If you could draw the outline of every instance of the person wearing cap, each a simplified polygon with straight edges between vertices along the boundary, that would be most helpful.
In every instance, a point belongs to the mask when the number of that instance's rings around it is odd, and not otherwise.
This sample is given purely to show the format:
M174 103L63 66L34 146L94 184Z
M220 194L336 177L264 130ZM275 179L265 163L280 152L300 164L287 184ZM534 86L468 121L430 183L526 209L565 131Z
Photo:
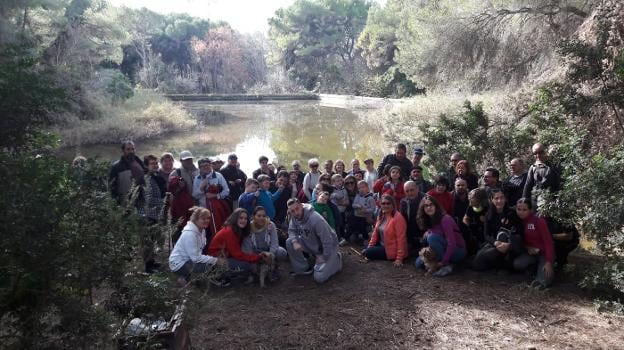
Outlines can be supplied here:
M428 169L421 163L422 159L422 158L425 154L424 150L419 147L414 148L414 153L412 158L412 162L413 166L411 170L413 170L413 168L420 167L421 169L421 174L423 179L429 179L430 175Z
M181 178L184 182L184 186L188 194L192 195L192 188L195 177L199 176L199 171L194 163L194 158L191 152L187 150L185 150L180 153L180 157L181 167L175 169L171 173L169 180L170 182L175 177Z
M222 159L217 156L211 159L213 167L213 170L217 172L221 172L224 162Z
M363 180L367 182L369 186L369 189L372 189L374 184L377 180L379 176L378 175L377 171L374 167L374 160L370 158L369 158L364 161L366 168L366 170L364 174Z
M220 171L223 176L227 182L230 191L229 196L232 200L232 205L233 209L238 208L238 199L244 191L245 183L247 179L246 175L243 171L238 168L238 158L236 154L233 153L228 156L228 164L224 167Z
M401 170L401 177L405 179L409 178L410 172L413 166L412 162L406 157L407 148L404 144L400 143L396 145L394 154L389 154L384 157L382 161L379 165L377 169L377 173L379 174L383 173L383 171L386 165L399 166Z
M193 197L198 201L200 206L209 209L213 215L213 225L211 228L213 234L221 229L225 221L231 212L230 207L226 199L229 195L229 186L221 173L214 171L211 158L203 158L198 161L200 174L194 179L193 186Z

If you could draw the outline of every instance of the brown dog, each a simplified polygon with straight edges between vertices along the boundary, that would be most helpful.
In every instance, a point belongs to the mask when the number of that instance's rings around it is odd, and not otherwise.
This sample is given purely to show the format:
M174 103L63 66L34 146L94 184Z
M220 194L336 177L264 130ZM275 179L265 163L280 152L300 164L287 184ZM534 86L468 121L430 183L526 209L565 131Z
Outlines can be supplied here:
M259 271L258 275L259 275L260 284L261 288L265 288L265 281L268 277L270 282L274 271L276 267L274 254L269 252L265 252L261 254L261 258L259 262Z
M424 263L425 264L426 274L429 275L435 272L439 269L438 266L438 260L437 255L433 249L429 247L425 247L420 250L419 255Z

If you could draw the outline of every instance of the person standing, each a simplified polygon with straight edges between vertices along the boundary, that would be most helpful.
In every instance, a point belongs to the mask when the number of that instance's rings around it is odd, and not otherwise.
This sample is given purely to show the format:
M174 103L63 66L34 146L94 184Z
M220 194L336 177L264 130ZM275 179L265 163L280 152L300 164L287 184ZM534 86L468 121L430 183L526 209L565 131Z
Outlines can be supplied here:
M523 197L531 200L532 208L539 212L539 208L543 203L543 196L544 192L557 193L560 188L560 173L559 169L550 163L545 145L537 143L532 146L532 154L536 157L536 161L529 169L523 193Z
M246 175L243 171L239 169L238 164L238 158L236 154L230 154L228 157L228 164L224 167L220 171L223 176L227 182L230 191L229 196L231 199L233 209L238 208L238 199L245 189L245 183L247 179Z
M229 188L226 181L221 174L213 170L211 159L203 158L198 161L200 174L194 179L193 186L193 197L199 202L200 206L210 209L213 215L212 233L214 234L222 228L225 221L230 213L230 209L225 199L229 194Z
M166 152L161 155L160 160L160 167L158 170L158 175L165 180L165 184L169 181L169 178L174 169L174 157L172 153Z
M117 202L123 205L127 202L130 191L133 184L140 185L144 185L144 175L146 170L141 160L136 156L135 152L136 150L134 142L129 140L122 142L121 146L122 154L121 158L116 162L112 166L109 173L109 186L112 197L117 200Z
M178 177L183 179L186 186L184 187L188 194L192 196L193 185L194 179L199 175L199 171L194 163L194 158L191 152L187 150L185 150L180 153L180 157L181 167L174 170L170 175L169 181L171 181L173 177Z
M309 172L305 176L303 182L303 193L305 194L305 198L309 203L312 199L312 194L314 189L318 183L320 178L319 165L319 160L316 158L312 158L308 160Z
M366 169L363 180L367 182L369 189L373 189L373 187L378 178L378 173L376 169L375 171L374 164L374 160L370 158L369 158L364 161L366 168Z
M503 183L503 191L511 208L515 208L515 203L522 197L527 177L527 173L524 167L524 162L519 158L515 158L510 161L509 165L511 174Z
M409 178L410 172L413 166L412 162L406 157L407 148L406 148L405 144L400 143L396 145L394 154L389 154L384 157L382 161L379 165L377 169L377 174L382 174L384 169L386 165L399 166L401 170L401 178L405 179Z
M454 181L454 180L456 176L456 168L458 163L462 158L460 154L456 152L451 155L449 165L446 176L450 181Z

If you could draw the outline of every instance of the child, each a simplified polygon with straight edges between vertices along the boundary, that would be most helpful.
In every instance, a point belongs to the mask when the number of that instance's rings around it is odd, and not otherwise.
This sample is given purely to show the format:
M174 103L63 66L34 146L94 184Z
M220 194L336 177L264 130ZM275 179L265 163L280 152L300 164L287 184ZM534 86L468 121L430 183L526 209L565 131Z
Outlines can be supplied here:
M333 212L328 204L329 198L329 193L325 191L319 191L317 200L313 203L313 207L315 211L319 213L327 222L331 228L335 230L335 222Z
M252 215L257 203L257 199L260 194L258 191L259 184L257 180L252 178L248 178L245 183L245 192L239 196L239 207L243 208L247 211L250 216Z
M376 207L375 199L369 188L368 183L364 180L360 180L357 184L358 193L355 197L352 205L354 212L353 217L349 226L349 236L352 241L367 239L370 226L374 221L373 218Z
M346 244L344 228L345 218L345 212L349 204L349 200L347 191L344 187L344 183L343 178L340 174L334 174L331 179L332 181L333 191L330 195L330 199L333 204L337 207L338 211L338 217L335 218L336 224L337 233L339 237L342 237L342 242L344 239Z
M257 198L257 205L265 208L267 216L272 220L275 218L276 211L274 203L280 196L284 188L284 184L280 183L279 187L273 194L269 191L271 184L270 177L265 174L258 176L258 181L260 185L259 194Z
M488 204L487 192L483 189L480 188L471 190L468 195L469 205L463 219L463 223L468 226L469 237L463 237L467 244L468 252L469 255L474 254L485 241L484 234L484 224L486 220L486 216Z

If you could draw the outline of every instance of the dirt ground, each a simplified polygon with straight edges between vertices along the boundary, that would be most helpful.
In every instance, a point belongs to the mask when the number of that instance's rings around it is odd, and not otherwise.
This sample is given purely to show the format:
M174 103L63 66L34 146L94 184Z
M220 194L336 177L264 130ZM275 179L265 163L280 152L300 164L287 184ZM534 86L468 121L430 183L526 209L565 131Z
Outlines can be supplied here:
M348 248L342 248L345 268L324 285L316 285L310 276L291 277L284 273L280 281L261 289L256 285L234 284L228 288L208 290L206 296L210 301L197 310L191 335L193 349L364 349L368 348L391 349L475 349L479 348L530 349L624 349L624 318L609 314L598 314L590 298L581 293L571 278L565 277L547 291L535 291L527 287L529 276L491 273L477 273L464 268L445 278L428 277L414 268L411 260L402 269L394 268L390 262L364 262ZM288 266L283 266L282 271L288 271Z

